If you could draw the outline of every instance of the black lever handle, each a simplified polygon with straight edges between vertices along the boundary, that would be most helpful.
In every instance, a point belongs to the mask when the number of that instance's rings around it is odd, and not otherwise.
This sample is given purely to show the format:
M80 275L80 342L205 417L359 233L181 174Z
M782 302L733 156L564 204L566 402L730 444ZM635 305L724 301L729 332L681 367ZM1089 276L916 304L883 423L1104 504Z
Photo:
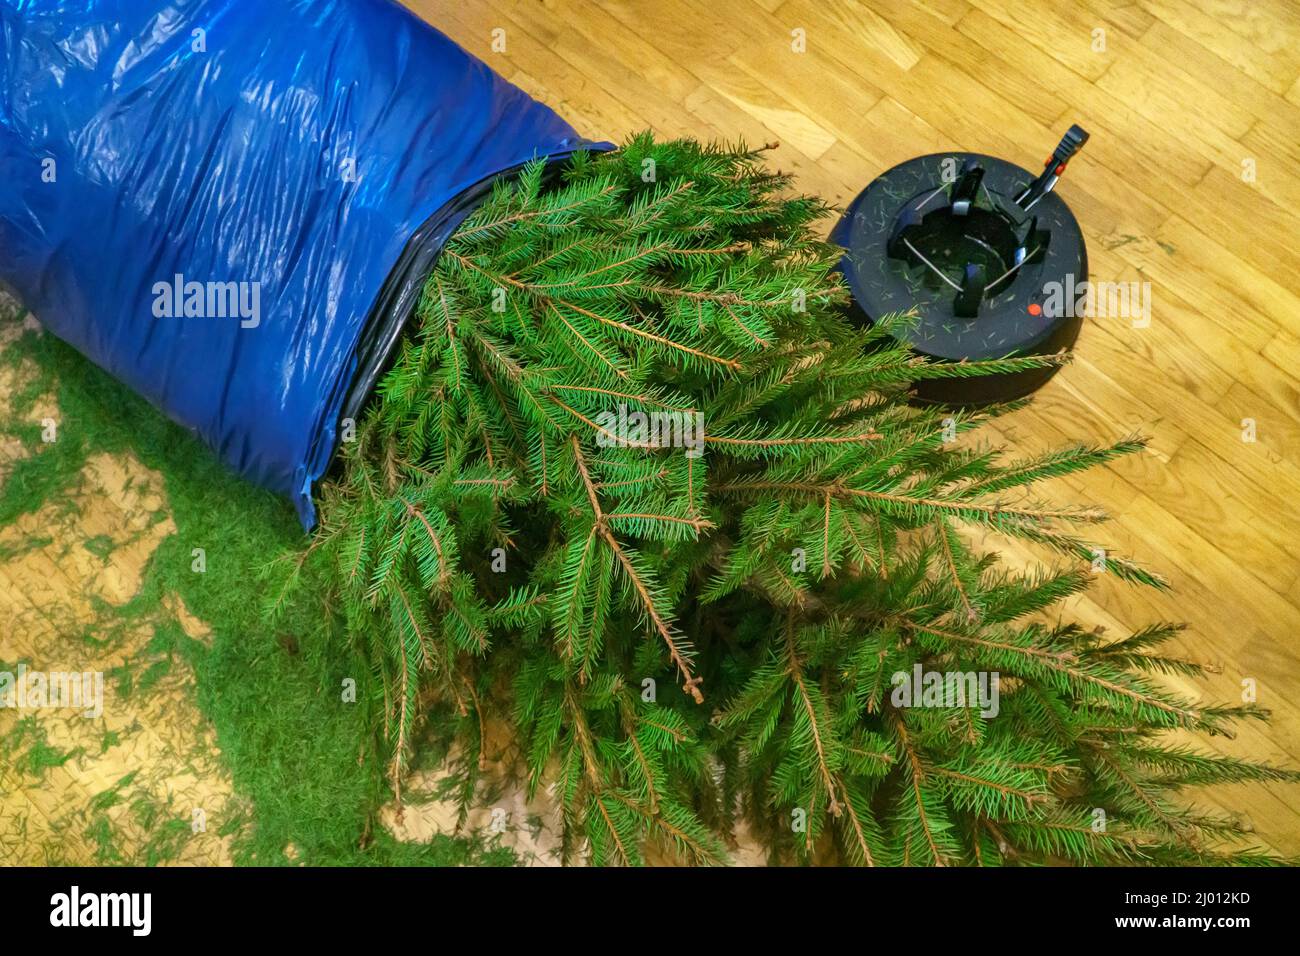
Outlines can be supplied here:
M1053 153L1053 159L1057 165L1068 162L1086 143L1089 138L1089 133L1077 125L1072 125L1063 137Z
M1045 195L1052 190L1072 157L1082 148L1089 138L1089 133L1078 125L1072 125L1063 137L1051 155L1046 161L1043 172L1014 200L1026 212Z

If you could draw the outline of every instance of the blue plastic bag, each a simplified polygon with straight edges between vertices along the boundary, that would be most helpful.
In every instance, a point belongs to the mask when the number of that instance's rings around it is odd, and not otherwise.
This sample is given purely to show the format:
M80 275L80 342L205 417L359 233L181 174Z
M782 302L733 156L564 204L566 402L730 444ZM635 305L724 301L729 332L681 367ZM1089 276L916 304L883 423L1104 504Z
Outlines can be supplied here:
M386 0L181 0L0 0L0 277L44 325L193 431L247 479L291 497L305 526L315 523L311 491L334 455L343 403L359 408L354 387L360 365L373 378L438 251L492 177L538 156L561 156L585 145L568 124L401 7Z

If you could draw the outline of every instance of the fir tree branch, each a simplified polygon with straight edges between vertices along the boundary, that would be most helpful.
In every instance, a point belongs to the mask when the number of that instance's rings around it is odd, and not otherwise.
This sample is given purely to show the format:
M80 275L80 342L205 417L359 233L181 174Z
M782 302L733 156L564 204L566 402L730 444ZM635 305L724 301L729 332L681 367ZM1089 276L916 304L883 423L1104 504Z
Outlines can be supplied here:
M682 677L684 690L692 696L697 704L703 704L703 696L699 689L700 679L693 675L690 666L668 624L663 618L643 579L632 564L625 551L607 527L605 515L601 508L593 481L580 445L576 437L571 437L570 444L594 515L595 527L614 553L640 599L645 613L666 645L672 660Z
M835 796L835 782L829 766L826 746L823 742L818 713L811 700L804 682L802 667L795 649L790 624L784 628L788 673L799 701L807 717L813 742L815 747L817 766L826 790L829 803L828 809L836 817L840 816L842 810Z
M1067 675L1081 683L1094 685L1108 692L1123 696L1150 707L1164 711L1178 718L1183 725L1192 726L1203 720L1203 715L1194 710L1169 703L1151 694L1146 694L1070 665L1065 661L1072 657L1068 652L1053 652L1040 648L1022 646L930 627L907 620L904 625L912 630L933 635L942 639L1022 656L1039 665Z
M892 724L898 736L899 742L907 756L911 772L911 789L915 797L916 807L922 830L936 866L945 866L945 857L936 842L926 812L922 795L922 785L926 775L916 750L913 746L907 733L904 719L896 713L892 715Z

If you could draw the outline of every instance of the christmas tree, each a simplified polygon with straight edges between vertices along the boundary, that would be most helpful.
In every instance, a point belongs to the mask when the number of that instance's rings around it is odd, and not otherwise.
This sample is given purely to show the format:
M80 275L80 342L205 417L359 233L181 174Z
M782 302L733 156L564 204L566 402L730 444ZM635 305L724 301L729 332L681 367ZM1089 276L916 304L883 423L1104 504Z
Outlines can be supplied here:
M963 435L1002 411L956 412L909 403L909 385L924 378L1011 372L1066 360L1045 356L974 363L928 364L899 343L907 315L859 328L846 319L835 250L817 236L827 205L800 195L755 152L636 137L612 154L579 153L555 171L538 162L501 184L451 239L428 281L414 326L320 497L321 528L293 562L284 595L309 566L376 669L374 702L398 795L422 715L444 707L467 754L467 800L487 719L508 718L526 755L530 786L557 785L570 859L636 864L652 846L695 864L725 861L727 839L741 822L780 860L890 865L1255 862L1269 857L1242 844L1243 823L1188 810L1181 788L1239 780L1295 780L1294 772L1202 752L1168 740L1174 729L1220 734L1258 709L1199 705L1162 689L1159 672L1196 673L1197 665L1161 653L1179 626L1157 622L1132 635L1102 635L1060 618L1056 605L1090 585L1099 511L1037 501L1034 485L1140 450L1140 438L1014 460ZM1021 572L972 544L981 529L1039 545L1054 567ZM1142 566L1108 553L1105 570L1141 588L1166 586Z

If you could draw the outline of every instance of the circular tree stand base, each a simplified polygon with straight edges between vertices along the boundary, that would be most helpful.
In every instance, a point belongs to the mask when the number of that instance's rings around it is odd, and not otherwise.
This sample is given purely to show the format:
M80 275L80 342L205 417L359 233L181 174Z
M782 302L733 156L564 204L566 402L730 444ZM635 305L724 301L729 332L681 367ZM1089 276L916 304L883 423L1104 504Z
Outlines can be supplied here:
M923 156L901 163L871 183L854 201L830 237L847 251L840 265L854 299L850 309L856 322L872 322L883 316L916 310L916 322L895 335L926 358L944 362L1053 354L1073 346L1083 322L1076 302L1088 275L1086 245L1076 220L1063 200L1049 190L1026 213L1014 203L1036 176L1012 163L982 154L950 153ZM958 379L925 379L915 383L917 401L955 406L977 406L1023 398L1044 384L1058 369L1052 368ZM976 307L959 300L976 285ZM977 166L984 175L956 175ZM900 223L912 225L900 238Z

